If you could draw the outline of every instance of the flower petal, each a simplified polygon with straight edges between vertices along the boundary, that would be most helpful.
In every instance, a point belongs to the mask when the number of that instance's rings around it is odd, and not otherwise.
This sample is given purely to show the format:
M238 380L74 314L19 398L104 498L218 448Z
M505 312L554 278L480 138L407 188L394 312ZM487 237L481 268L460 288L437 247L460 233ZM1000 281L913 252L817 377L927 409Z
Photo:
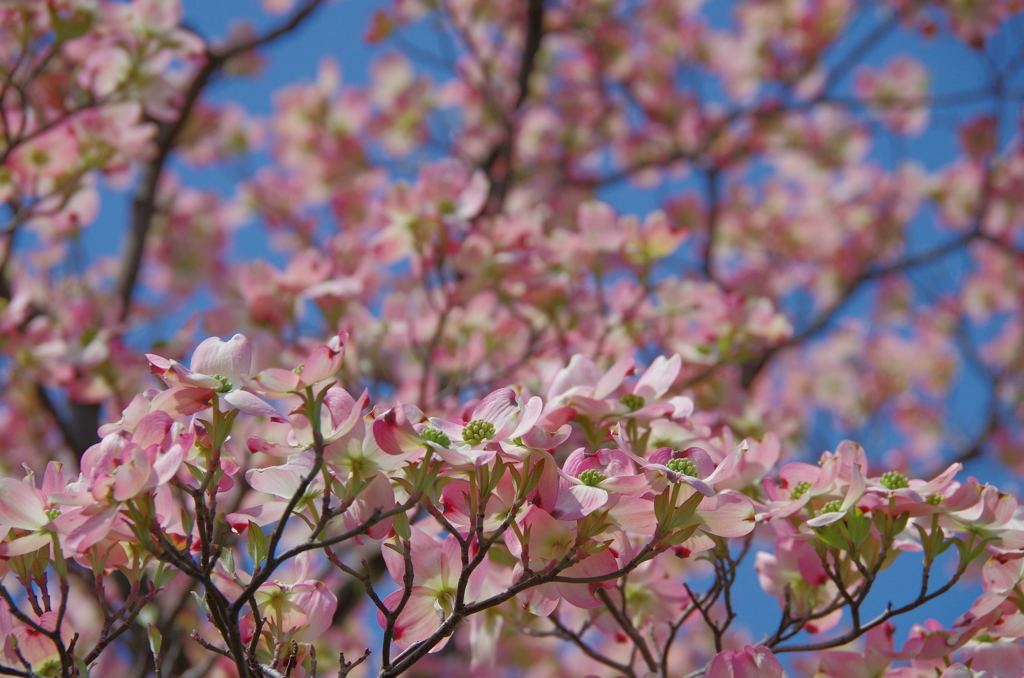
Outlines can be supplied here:
M40 528L50 522L45 512L45 506L43 501L32 487L21 481L9 478L0 479L0 524L21 529L34 530Z
M248 377L251 368L252 352L251 346L247 338L241 334L235 334L227 343L216 337L211 337L203 341L194 351L190 365L191 370L201 374L225 377L234 389L242 386L242 377Z
M657 400L666 393L675 381L681 369L681 358L679 354L674 354L670 359L660 356L650 365L633 389L633 393L643 398L648 403Z
M234 391L223 396L224 400L243 412L255 416L266 417L276 420L283 420L282 415L273 407L256 396L246 391Z

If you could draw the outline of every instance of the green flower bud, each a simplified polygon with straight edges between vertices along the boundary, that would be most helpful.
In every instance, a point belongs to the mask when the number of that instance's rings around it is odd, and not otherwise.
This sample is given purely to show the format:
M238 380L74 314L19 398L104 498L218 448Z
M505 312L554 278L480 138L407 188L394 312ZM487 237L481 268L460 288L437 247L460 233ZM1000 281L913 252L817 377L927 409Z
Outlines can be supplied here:
M677 459L672 459L666 463L666 467L677 473L692 477L698 477L698 472L696 466L693 461L687 458L675 458Z
M883 474L880 481L881 485L890 490L894 490L909 487L909 481L903 474L891 471Z
M838 500L835 500L830 502L823 506L821 511L823 514L837 512L841 511L842 505L842 501Z
M790 497L791 500L796 500L802 497L811 487L812 483L805 481L799 483L795 486L791 492Z
M420 434L423 439L436 444L442 447L449 447L451 443L450 438L442 431L436 428L425 428Z
M496 430L493 424L484 420L476 419L467 424L463 430L463 439L468 445L475 446L493 437Z
M605 475L594 469L589 469L580 473L578 477L585 485L594 487L607 478Z
M222 387L217 391L221 393L226 393L231 391L231 385L229 381L226 377L219 375L208 375L222 383Z
M933 494L927 497L926 502L931 505L937 506L943 501L944 497L940 494Z
M636 411L643 407L645 403L645 399L640 396L632 394L625 394L620 399L620 403L624 404L628 408L630 412Z

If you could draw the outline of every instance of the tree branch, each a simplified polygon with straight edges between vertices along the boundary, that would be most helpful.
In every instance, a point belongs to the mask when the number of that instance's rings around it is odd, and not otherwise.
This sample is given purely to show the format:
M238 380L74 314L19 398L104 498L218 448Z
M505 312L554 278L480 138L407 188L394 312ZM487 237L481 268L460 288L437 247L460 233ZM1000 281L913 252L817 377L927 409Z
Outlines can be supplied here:
M132 221L124 251L116 285L117 294L121 303L120 318L123 322L128 318L147 239L156 211L156 192L165 166L195 105L203 91L228 61L246 52L268 44L296 29L322 4L322 0L306 0L308 1L285 22L261 36L219 49L208 49L205 63L200 69L185 92L178 116L173 122L161 124L156 141L156 153L143 170L143 176L133 201Z

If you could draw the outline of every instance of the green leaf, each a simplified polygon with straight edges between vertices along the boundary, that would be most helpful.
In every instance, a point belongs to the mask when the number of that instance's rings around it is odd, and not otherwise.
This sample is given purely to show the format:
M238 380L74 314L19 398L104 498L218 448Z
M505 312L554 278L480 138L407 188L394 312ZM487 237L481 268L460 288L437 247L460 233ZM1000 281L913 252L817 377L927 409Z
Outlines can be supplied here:
M871 528L871 521L866 517L860 509L855 508L847 517L847 525L850 538L855 547L859 547L866 537L870 534Z
M151 651L155 659L159 656L162 644L162 635L158 628L152 624L148 624L148 638Z
M698 506L705 496L694 490L694 494L689 497L683 504L675 509L673 520L669 526L668 529L673 531L681 527L692 518Z
M267 557L269 552L269 541L262 528L250 520L247 535L247 550L256 567L260 567Z
M411 530L407 514L404 511L394 515L393 528L396 534L403 540L411 540Z
M164 564L160 564L157 569L153 577L153 585L158 590L162 589L180 573L180 570L174 567L165 566Z
M683 529L670 535L661 542L668 546L676 546L683 543L691 537L696 532L700 525L691 525Z
M211 612L209 607L204 597L195 591L191 592L197 603L199 607L205 615L210 616Z
M50 16L56 41L62 43L81 37L91 29L94 18L91 12L83 10L77 10L65 19L55 9L50 8Z
M229 574L233 574L235 570L235 566L233 554L230 548L225 548L221 550L219 559L222 565Z
M908 512L902 513L894 519L893 531L892 536L897 536L905 530L908 524L910 516Z
M203 470L196 466L187 462L183 462L183 463L196 480L202 483L205 479L206 474Z
M815 532L821 541L831 548L839 550L845 550L849 547L847 541L833 523L819 528L815 528Z

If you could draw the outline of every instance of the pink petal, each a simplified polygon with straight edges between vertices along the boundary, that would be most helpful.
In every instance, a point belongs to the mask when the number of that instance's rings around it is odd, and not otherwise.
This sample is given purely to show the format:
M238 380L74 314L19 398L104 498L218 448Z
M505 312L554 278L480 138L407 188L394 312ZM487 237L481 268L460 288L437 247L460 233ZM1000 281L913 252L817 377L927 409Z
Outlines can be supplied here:
M681 369L681 357L677 354L668 359L660 355L651 365L633 388L633 393L643 398L648 403L657 400L668 391L675 381Z
M512 431L520 410L515 391L509 388L502 388L492 392L479 401L472 412L472 420L480 419L492 423L495 428L495 438L502 439Z
M644 406L637 410L624 415L626 417L641 420L645 420L658 419L670 417L673 413L675 408L671 403L665 402L655 402Z
M254 376L244 380L245 385L254 392L269 399L279 399L289 396L300 389L301 376L292 371L279 368L267 368Z
M224 400L243 412L253 416L266 417L276 420L283 420L283 418L277 410L267 403L256 396L246 391L234 391L223 396Z
M840 510L845 512L852 508L863 495L866 487L866 481L860 470L860 466L854 464L851 468L852 480L849 486Z
M184 458L185 450L181 444L174 444L166 453L159 455L153 464L153 468L157 477L157 483L162 485L169 482L176 474Z
M574 395L571 400L572 407L578 413L584 416L595 420L599 420L611 414L614 410L615 406L611 401L579 395Z
M118 516L118 506L114 505L104 507L100 505L94 505L94 507L88 507L77 515L87 518L67 534L65 545L68 552L73 553L84 553L90 547L100 541L110 533Z
M481 211L485 205L490 191L490 183L486 174L481 170L476 170L472 175L469 181L458 197L454 218L461 220L469 220L475 218Z
M358 400L354 400L348 392L340 388L332 388L325 397L324 406L330 412L331 426L329 433L324 439L331 441L339 438L350 432L362 416L362 412L369 400L369 391L365 389Z
M600 483L601 488L613 493L630 494L636 494L641 493L649 489L649 484L645 476L641 475L623 475L609 477Z
M296 640L309 642L317 639L324 634L333 622L333 617L337 607L337 598L322 582L316 581L305 582L304 588L295 587L291 600L306 614L308 624L295 635Z
M534 396L529 399L523 410L515 430L507 436L513 440L520 437L531 431L539 419L543 409L543 403L540 397Z
M621 528L631 533L643 535L653 535L657 527L657 521L654 511L654 502L636 495L622 495L614 506L609 512L609 517Z
M190 415L210 407L214 393L213 389L188 386L176 386L161 392L153 399L151 406L153 410L159 410L167 413L170 417L175 418Z
M559 397L576 387L596 385L601 377L599 370L590 358L578 353L571 358L568 366L559 371L552 382L547 395L548 401L554 401Z
M734 664L735 678L784 678L785 673L781 664L771 651L764 646L760 645L755 649L747 645L741 654L742 659Z
M340 342L340 337L335 337L335 346L327 345L318 346L309 355L304 365L301 376L301 380L304 385L311 385L334 376L341 367L344 357L344 344Z
M150 460L143 449L133 443L127 451L130 455L130 461L118 467L114 480L114 486L113 497L115 501L125 501L136 496L145 489L156 485L156 477Z
M256 436L250 436L247 440L247 445L250 451L254 453L259 452L270 456L282 458L290 456L298 452L297 448L277 443L270 442Z
M841 520L847 513L843 511L834 511L832 512L825 513L808 520L806 524L811 527L821 527Z
M34 489L24 482L8 478L0 479L0 523L10 527L29 530L35 530L44 526L51 521L45 512L45 504Z
M248 376L251 368L252 350L249 341L244 335L236 334L226 343L217 337L211 337L203 341L194 351L190 365L191 370L200 374L221 376L226 378L234 389L242 386L242 376Z
M45 532L35 532L5 543L0 543L0 557L7 558L34 552L47 547L52 543L52 538L50 534Z
M536 425L521 436L523 445L529 448L543 450L551 450L557 447L568 439L572 432L572 426L567 423L554 432L549 432Z
M18 651L31 664L34 669L40 670L43 664L54 662L59 666L59 653L55 644L49 637L32 629L25 625L18 625L13 630L13 635L17 640ZM56 622L52 621L48 624L40 622L41 626L51 631ZM56 614L52 612L43 614L45 616Z
M718 536L730 538L744 536L754 530L755 518L753 504L749 498L741 494L729 492L706 498L699 504L696 514L703 523L702 527L708 532Z
M440 570L440 555L442 544L441 540L428 534L414 525L411 529L410 541L411 545L411 551L410 555L416 579L421 581L436 576ZM405 565L403 556L384 543L381 548L381 552L390 575L396 583L401 584L404 577Z
M52 493L64 490L66 484L62 468L63 463L55 461L51 461L47 463L41 488L42 495L47 496Z
M416 432L408 418L405 408L399 403L375 420L372 428L374 439L379 447L386 453L392 455L402 455L413 450L425 448L426 444Z
M345 516L346 527L351 530L371 518L375 510L379 509L384 512L395 508L395 498L394 491L389 480L382 473L377 473L370 482L359 494ZM391 517L376 523L366 531L366 535L372 539L380 539L386 536L390 531L395 518Z
M683 475L679 478L680 482L686 483L699 492L707 497L711 497L715 495L715 491L705 482L697 478Z
M150 371L161 378L164 382L171 386L189 386L201 388L210 388L216 390L223 388L223 383L211 376L190 370L174 360L168 360L152 354L146 354L151 366Z
M622 383L625 378L633 373L635 369L635 361L630 357L626 357L616 362L599 380L590 396L597 400L603 400L613 393Z
M246 473L246 478L250 486L258 491L278 496L289 500L300 487L302 477L310 470L304 466L293 464L281 466L253 469Z
M441 624L441 617L434 605L438 598L437 592L422 586L413 586L410 591L410 595L395 624L393 639L394 644L402 649L431 636ZM391 610L396 609L405 592L400 589L383 599L384 606ZM378 611L377 619L382 629L386 627L386 620L382 612Z
M156 410L145 415L138 424L132 436L132 442L145 449L152 445L162 443L170 429L173 419L167 412Z
M287 501L268 501L255 506L240 510L227 515L227 519L233 530L239 533L248 528L250 521L261 527L279 521L288 503Z
M580 484L565 488L560 488L558 498L553 515L563 520L579 520L608 503L609 495L605 490L595 487Z
M599 588L613 588L615 579L594 584L573 584L560 582L556 584L557 589L566 603L585 609L593 609L601 607L602 603L594 597L594 592ZM606 549L565 570L561 575L567 577L585 578L605 575L618 570L618 565L610 550Z
M714 482L710 479L716 472L716 468L712 457L704 449L697 447L690 447L684 451L683 455L695 464L699 478L705 479L708 483Z

